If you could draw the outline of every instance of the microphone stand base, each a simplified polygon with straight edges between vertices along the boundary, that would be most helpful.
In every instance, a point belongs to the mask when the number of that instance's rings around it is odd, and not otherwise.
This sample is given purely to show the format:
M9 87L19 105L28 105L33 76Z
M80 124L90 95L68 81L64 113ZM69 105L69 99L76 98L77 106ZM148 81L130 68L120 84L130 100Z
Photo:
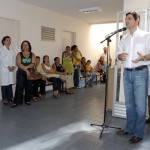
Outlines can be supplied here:
M110 128L121 130L121 128L112 126L109 126L104 123L102 124L98 125L100 124L91 124L91 126L98 126L102 128L101 133L100 131L99 139L101 139L103 132L105 129Z

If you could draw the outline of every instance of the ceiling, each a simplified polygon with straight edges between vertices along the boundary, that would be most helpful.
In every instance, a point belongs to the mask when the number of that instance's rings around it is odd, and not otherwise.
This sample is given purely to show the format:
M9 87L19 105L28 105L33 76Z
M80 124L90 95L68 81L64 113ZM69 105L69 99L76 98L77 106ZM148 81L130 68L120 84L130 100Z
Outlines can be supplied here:
M115 22L117 17L117 12L123 10L123 4L124 0L20 0L20 1L33 5L46 9L62 14L79 19L86 22L90 24L103 23ZM90 8L93 7L100 7L102 10L102 12L98 12L89 14L86 14L79 12L79 9L83 9Z

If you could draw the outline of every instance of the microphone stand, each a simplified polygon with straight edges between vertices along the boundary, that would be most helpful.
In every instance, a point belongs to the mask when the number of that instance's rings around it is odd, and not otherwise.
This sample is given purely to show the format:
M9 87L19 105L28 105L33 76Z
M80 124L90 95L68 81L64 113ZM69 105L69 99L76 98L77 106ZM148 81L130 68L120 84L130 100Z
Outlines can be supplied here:
M107 94L108 80L108 64L109 66L108 61L109 47L111 40L110 38L117 33L119 32L115 32L113 33L107 37L102 41L99 43L102 43L107 40L107 51L108 49L107 54L107 62L106 77L107 77L105 89L105 97L104 110L104 114L103 123L99 125L100 124L91 124L91 126L100 126L102 129L99 136L99 139L101 139L103 132L106 128L109 128L120 129L122 128L107 125L106 122L106 115L107 111L106 113L107 98Z

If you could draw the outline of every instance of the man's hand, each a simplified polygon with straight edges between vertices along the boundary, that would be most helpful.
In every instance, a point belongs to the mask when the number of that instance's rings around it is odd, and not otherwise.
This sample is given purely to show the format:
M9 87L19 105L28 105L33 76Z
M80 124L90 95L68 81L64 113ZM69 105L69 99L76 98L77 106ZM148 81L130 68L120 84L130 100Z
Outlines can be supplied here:
M141 53L137 52L137 53L139 57L134 60L131 61L134 63L138 63L140 61L144 61L145 59L145 58Z
M125 61L128 54L127 53L123 53L118 55L118 59L122 61Z

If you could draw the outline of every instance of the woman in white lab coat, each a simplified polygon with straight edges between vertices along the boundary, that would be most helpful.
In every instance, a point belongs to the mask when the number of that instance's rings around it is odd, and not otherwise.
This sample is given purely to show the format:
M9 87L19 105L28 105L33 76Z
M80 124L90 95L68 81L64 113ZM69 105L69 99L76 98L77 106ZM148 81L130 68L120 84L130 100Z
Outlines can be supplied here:
M0 81L2 97L3 104L7 104L12 101L13 97L13 93L12 86L15 82L15 60L16 56L14 51L10 49L11 42L11 38L9 36L5 36L5 38L4 36L1 42L3 46L4 47L0 48Z

